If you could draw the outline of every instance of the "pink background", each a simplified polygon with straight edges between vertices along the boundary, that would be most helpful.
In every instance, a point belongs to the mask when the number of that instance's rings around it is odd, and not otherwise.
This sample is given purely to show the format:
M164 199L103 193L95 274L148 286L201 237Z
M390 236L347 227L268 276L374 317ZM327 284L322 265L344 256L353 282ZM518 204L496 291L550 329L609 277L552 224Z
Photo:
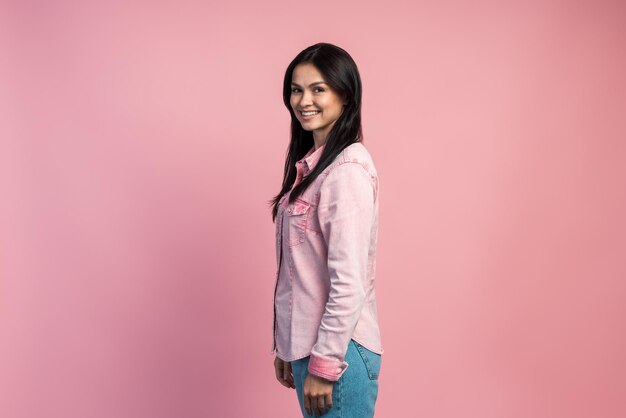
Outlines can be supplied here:
M286 65L302 49L321 40L348 49L359 66L364 86L363 117L365 143L374 157L381 179L381 221L378 268L378 302L384 349L377 417L481 418L626 417L626 221L626 5L619 1L453 1L364 3L360 2L166 2L4 1L0 7L0 417L9 418L297 417L296 393L275 381L271 354L272 296L275 270L274 229L267 202L279 190L290 122L280 94Z

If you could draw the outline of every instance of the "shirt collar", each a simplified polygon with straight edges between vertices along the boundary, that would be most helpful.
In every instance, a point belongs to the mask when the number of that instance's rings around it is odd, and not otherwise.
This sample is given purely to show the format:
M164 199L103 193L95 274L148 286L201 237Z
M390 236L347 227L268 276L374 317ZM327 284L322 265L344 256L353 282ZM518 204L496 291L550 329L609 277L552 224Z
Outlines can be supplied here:
M315 145L309 150L305 156L296 163L297 166L301 165L306 164L308 171L312 171L316 165L319 160L324 148L325 144L315 150Z

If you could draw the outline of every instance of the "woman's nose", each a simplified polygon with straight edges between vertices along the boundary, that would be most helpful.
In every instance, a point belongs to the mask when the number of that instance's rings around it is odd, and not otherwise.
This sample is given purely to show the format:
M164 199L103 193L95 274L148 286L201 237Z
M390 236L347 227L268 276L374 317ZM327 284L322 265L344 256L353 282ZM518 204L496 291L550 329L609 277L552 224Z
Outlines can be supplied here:
M300 104L301 107L304 107L312 103L312 96L309 94L305 92L304 92L301 97Z

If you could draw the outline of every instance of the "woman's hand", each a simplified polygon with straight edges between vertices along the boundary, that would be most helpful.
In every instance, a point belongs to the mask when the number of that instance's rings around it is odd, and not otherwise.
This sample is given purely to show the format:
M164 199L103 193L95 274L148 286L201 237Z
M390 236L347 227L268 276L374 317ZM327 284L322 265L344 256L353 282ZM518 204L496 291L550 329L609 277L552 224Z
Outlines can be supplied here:
M308 415L313 415L312 410L316 417L326 413L325 407L329 409L332 408L332 395L334 382L309 373L305 379L303 393L303 402Z
M278 357L276 357L274 363L276 377L281 384L289 388L295 388L294 380L291 371L291 366L289 362L284 361Z

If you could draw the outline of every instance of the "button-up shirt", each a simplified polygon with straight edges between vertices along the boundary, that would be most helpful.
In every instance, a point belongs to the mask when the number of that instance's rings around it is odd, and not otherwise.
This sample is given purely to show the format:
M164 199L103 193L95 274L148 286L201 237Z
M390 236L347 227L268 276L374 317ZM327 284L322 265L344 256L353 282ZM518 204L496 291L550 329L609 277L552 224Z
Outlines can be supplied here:
M280 200L276 220L276 244L277 268L274 295L273 353L286 362L310 356L308 372L336 382L350 365L344 359L351 338L375 353L383 354L378 322L375 289L376 250L378 229L379 185L377 172L370 154L360 141L345 148L335 159L293 203L288 203L289 190ZM296 165L297 176L291 190L315 167L323 150L323 146L315 150L314 146Z

